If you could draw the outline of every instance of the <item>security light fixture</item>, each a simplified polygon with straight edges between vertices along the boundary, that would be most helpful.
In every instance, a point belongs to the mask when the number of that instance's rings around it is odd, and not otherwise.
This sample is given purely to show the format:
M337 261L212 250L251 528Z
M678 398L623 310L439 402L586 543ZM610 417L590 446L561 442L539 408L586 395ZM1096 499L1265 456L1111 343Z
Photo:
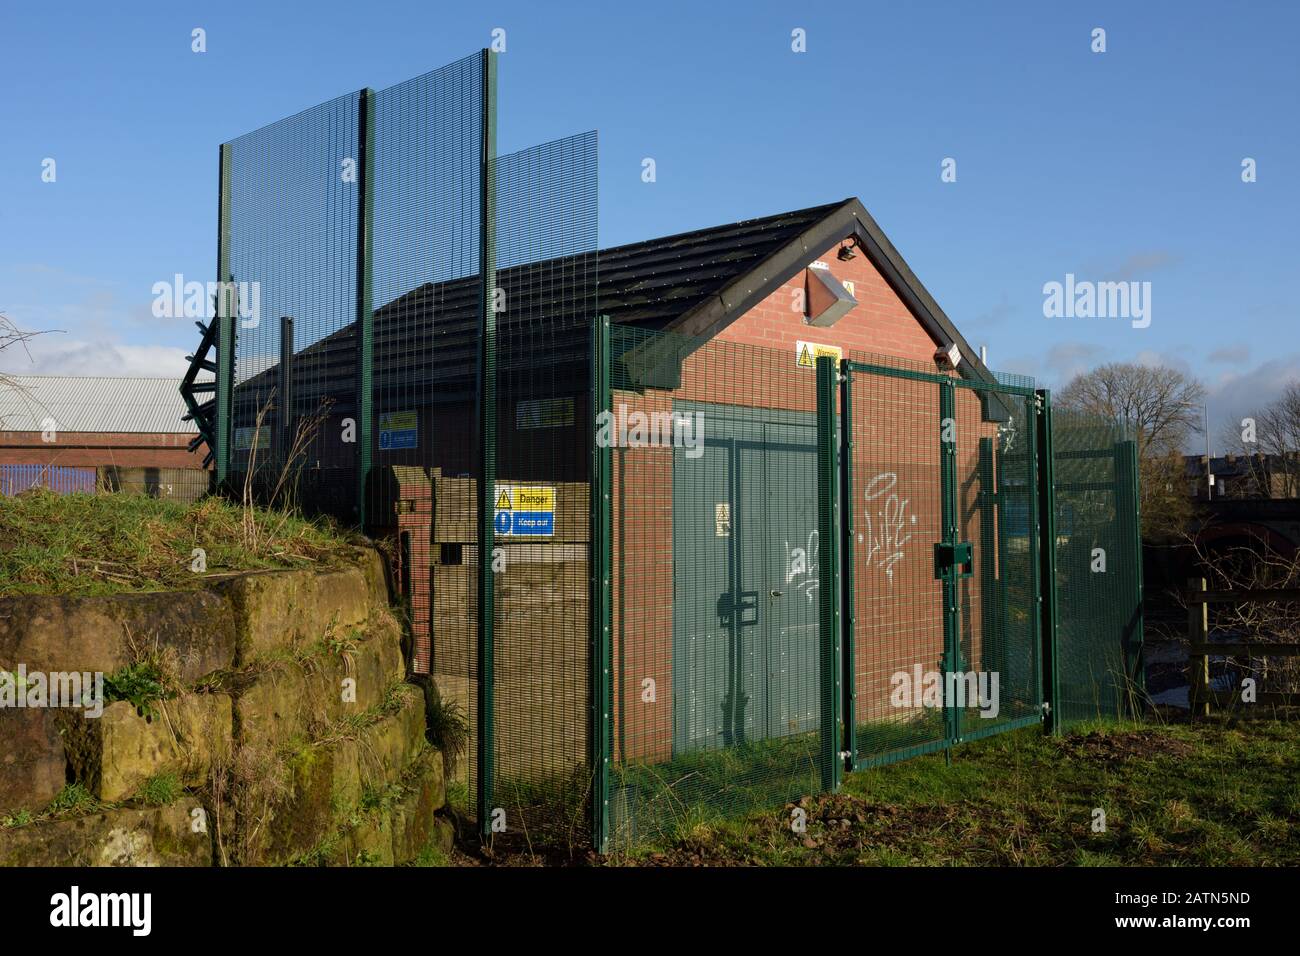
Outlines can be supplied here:
M825 266L805 269L806 277L805 323L812 326L823 327L830 327L857 304L856 298Z
M937 365L942 369L956 369L961 359L961 354L957 344L949 342L947 345L941 346L936 350L934 358Z
M837 253L837 259L840 261L847 261L857 257L854 251L857 241L856 237L851 237L843 243Z

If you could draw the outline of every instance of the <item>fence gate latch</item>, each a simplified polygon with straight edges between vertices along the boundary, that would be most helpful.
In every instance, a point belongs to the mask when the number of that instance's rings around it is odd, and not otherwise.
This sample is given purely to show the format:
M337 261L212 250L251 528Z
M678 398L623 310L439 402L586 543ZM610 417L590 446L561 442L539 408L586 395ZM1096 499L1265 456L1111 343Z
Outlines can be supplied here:
M973 550L971 542L949 541L935 543L934 552L935 578L943 578L954 566L959 568L957 577L964 578L972 577L973 572Z

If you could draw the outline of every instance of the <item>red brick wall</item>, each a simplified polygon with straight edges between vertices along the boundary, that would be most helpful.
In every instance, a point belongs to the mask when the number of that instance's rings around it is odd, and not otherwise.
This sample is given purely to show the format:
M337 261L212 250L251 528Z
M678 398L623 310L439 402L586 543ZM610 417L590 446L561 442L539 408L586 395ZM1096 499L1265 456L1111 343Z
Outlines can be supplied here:
M938 385L864 376L855 401L855 463L860 493L877 474L895 476L879 498L850 503L862 536L856 544L858 561L856 690L863 719L895 719L903 715L889 706L890 677L895 671L921 662L926 670L936 669L943 644L940 584L933 578L932 545L940 536ZM852 281L857 304L829 329L806 325L801 309L805 277L801 272L686 360L678 390L615 394L612 403L646 411L670 409L675 399L815 412L814 371L796 367L796 343L801 340L843 348L846 356L863 360L887 356L933 371L936 344L862 252L846 263L835 259L838 242L818 256L838 281ZM660 761L671 756L672 728L673 565L672 544L672 453L666 449L618 450L614 452L615 650L619 758ZM959 477L976 474L979 436L995 432L962 404L958 437ZM654 680L655 699L648 702L644 679ZM874 523L875 545L867 533L868 516Z
M853 259L843 262L835 259L838 243L818 256L837 280L854 282L854 296L859 303L829 328L811 327L804 322L799 306L804 285L804 272L800 273L716 337L721 341L739 342L787 350L793 363L795 343L800 340L841 347L846 350L885 355L932 364L936 344L861 251Z
M98 466L178 468L200 468L207 450L204 444L192 453L186 449L193 435L181 433L92 433L58 432L54 442L44 442L40 432L20 431L0 431L0 464L31 464L73 466Z

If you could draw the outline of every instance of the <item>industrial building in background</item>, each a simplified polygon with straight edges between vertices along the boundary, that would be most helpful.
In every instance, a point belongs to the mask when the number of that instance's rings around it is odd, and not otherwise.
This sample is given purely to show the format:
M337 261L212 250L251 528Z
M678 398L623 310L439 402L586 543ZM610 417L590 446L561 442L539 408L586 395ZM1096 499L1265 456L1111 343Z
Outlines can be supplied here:
M10 375L0 390L0 494L15 495L33 487L46 487L62 493L112 490L191 502L208 491L211 472L203 467L206 446L193 446L199 430L183 418L187 409L178 391L181 378Z

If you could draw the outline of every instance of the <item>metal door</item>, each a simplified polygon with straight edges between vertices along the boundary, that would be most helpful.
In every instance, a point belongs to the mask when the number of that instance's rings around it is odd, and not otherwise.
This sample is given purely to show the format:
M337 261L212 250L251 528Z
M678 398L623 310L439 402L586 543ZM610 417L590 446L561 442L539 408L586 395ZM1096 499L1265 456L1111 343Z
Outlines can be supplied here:
M700 415L706 423L703 455L693 458L683 449L674 449L673 486L674 595L673 676L674 753L726 747L816 730L820 725L817 583L816 426L812 415L679 402L677 410Z

